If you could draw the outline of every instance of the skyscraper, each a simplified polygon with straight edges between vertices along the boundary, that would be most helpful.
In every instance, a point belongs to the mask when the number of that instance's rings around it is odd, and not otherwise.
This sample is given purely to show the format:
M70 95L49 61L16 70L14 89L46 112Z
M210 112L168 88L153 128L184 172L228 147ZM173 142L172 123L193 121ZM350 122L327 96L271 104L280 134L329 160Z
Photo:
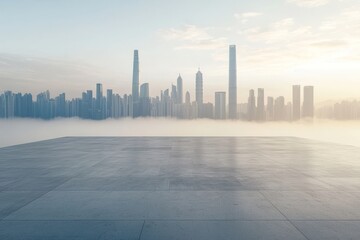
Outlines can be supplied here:
M232 119L236 119L237 117L237 75L236 54L236 46L234 45L230 45L229 48L229 118Z
M177 79L177 102L178 104L182 104L183 102L183 81L180 74L179 75Z
M300 85L294 85L292 89L293 104L292 105L292 120L294 120L295 121L300 119L301 115L301 89Z
M140 88L140 98L147 98L151 97L149 95L149 83L145 83L141 85Z
M283 96L281 96L275 99L274 112L274 120L278 121L282 121L285 120L286 116L285 99Z
M258 90L257 105L257 120L262 121L266 120L265 119L265 105L264 100L264 90L263 88L259 88Z
M200 73L200 69L196 74L196 101L198 105L204 104L203 103L203 76L201 72Z
M314 116L314 87L312 86L305 86L304 89L304 94L303 111L303 117L308 118L313 118Z
M256 119L256 103L254 91L252 88L249 92L248 105L248 111L247 113L249 122L250 121L252 121Z
M107 92L106 104L107 106L107 117L113 117L113 91L112 89L108 89Z
M269 121L273 121L274 119L274 98L272 97L268 97L267 100L267 107L266 120Z
M96 85L96 108L99 112L101 109L102 104L103 92L102 85L103 84L99 83L97 84Z
M140 86L140 97L138 105L138 108L139 116L144 116L142 117L150 116L150 108L151 102L150 104L149 88L149 84L147 83L145 83Z
M4 93L5 107L5 118L13 118L15 116L14 111L14 96L12 92L11 91L7 91Z
M176 103L177 101L177 90L176 86L172 84L171 93L171 99L173 103Z
M185 103L187 104L191 104L191 100L189 91L187 91L185 97Z
M58 97L55 98L55 104L56 116L65 117L66 115L65 116L66 109L65 111L66 105L65 107L66 101L65 93L60 94Z
M226 93L224 92L215 92L215 119L226 119Z
M139 57L138 50L134 50L133 70L132 88L132 100L133 102L137 102L139 99Z
M132 89L132 94L130 99L129 97L129 103L132 109L131 114L130 116L135 117L133 118L140 116L139 97L139 55L138 50L134 50L133 69Z

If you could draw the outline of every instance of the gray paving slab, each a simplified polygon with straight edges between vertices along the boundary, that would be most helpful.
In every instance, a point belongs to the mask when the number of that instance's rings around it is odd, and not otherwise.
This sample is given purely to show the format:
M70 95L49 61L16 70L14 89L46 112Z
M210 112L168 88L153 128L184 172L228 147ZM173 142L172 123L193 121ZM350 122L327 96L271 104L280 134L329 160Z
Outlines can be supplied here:
M360 198L352 193L336 191L264 191L263 193L269 201L271 201L278 210L291 220L355 220L360 219Z
M0 221L0 239L9 240L16 240L20 239L25 240L60 240L65 239L88 240L110 240L114 239L119 240L138 240L143 226L143 221Z
M169 186L170 190L178 191L181 190L187 190L202 191L206 190L213 191L219 190L224 191L231 191L244 190L246 189L239 180L235 177L228 177L173 177L169 177Z
M0 191L4 190L7 186L8 185L18 180L17 178L10 178L12 177L5 178L1 177L0 180Z
M194 239L199 240L217 240L221 239L232 240L244 239L251 240L256 240L260 239L267 240L278 240L282 239L301 240L307 240L293 225L286 221L146 221L141 236L140 240L163 240L167 239L180 240L190 240Z
M78 192L70 191L52 191L14 213L5 219L12 220L72 220L93 219L102 220L106 219L115 220L161 219L165 220L178 219L188 219L192 220L196 219L231 220L235 219L244 220L283 220L284 218L259 192L243 191L238 192L232 191L217 192L205 191L161 191L157 192L151 191L133 191L129 192L123 191L87 191Z
M28 204L41 196L47 192L31 191L3 191L1 192L0 193L0 220L4 218L15 211Z
M73 178L65 183L56 188L56 191L161 191L161 190L165 191L169 190L169 180L166 178L146 176L140 177L126 177L118 177L89 177Z
M296 221L292 223L310 240L355 240L360 239L360 221Z
M320 181L325 183L329 185L331 189L337 190L340 191L349 191L360 192L360 175L356 177L330 177L332 178L326 177L328 178L324 177L316 178Z
M8 184L4 187L4 191L48 191L52 190L58 186L61 185L70 179L71 178L61 177L34 177L28 178L30 177L26 177L24 178L19 178L15 181L12 182Z

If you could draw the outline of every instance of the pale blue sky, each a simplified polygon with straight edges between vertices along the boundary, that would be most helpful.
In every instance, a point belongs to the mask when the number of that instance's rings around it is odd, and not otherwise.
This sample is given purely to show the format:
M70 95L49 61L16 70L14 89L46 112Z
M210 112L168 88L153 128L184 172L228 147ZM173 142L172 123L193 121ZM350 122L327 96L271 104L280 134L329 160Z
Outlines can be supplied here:
M152 95L158 94L160 90L170 87L171 83L175 83L178 74L182 73L186 88L193 94L195 73L199 66L204 74L204 93L206 100L213 101L214 91L227 89L227 48L229 43L238 45L239 100L245 102L250 88L264 87L266 95L281 95L290 96L291 84L311 84L317 87L317 100L322 101L330 98L359 97L353 86L360 87L360 7L356 0L265 0L247 1L231 0L215 1L195 0L172 1L168 0L142 1L124 1L64 0L60 1L40 0L5 0L0 2L0 92L4 89L36 92L49 89L55 94L64 91L71 97L80 96L82 90L94 88L94 83L102 82L105 88L113 88L115 92L123 94L131 92L132 54L133 49L140 49L141 83L149 82Z

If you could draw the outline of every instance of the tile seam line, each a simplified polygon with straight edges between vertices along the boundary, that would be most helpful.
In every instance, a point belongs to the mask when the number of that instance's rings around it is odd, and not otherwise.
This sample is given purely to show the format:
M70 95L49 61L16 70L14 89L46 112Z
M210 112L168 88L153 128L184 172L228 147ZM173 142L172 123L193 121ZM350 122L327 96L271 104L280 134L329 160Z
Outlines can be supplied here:
M138 239L139 240L141 240L142 235L145 224L145 221L147 220L143 220L142 229L141 227L140 233Z
M45 195L53 191L53 189L52 189L48 191L28 191L31 192L43 192L43 194L42 194L38 197L32 200L23 206L17 209L1 219L0 220L2 221L7 219L5 218L7 218L13 214L17 212L28 205L44 196ZM72 178L68 178L70 179L67 179L64 183L69 181ZM19 191L22 192L28 192L26 191ZM18 191L14 191L12 192L16 192ZM54 189L57 188L56 186ZM9 190L8 192L10 192Z
M305 239L310 240L294 223L285 216L286 215L281 212L283 211L281 211L274 205L272 201L265 196L262 191L259 191L260 194L275 208L287 221L291 225L302 235Z
M76 221L86 221L91 222L102 221L106 222L107 221L111 222L118 221L134 221L132 222L139 221L157 221L161 222L170 221L176 222L177 221L181 222L179 221L206 222L286 222L289 220L281 219L250 219L246 220L242 219L159 219L153 218L155 219L149 218L151 219L138 218L140 219L6 219L0 220L0 221L17 222L17 221L28 222L34 221L35 222L42 222L51 221L55 222Z
M134 222L151 221L155 221L164 222L162 221L184 222L188 221L195 222L253 222L309 222L360 222L360 219L308 219L310 220L302 219L288 219L290 220L282 219L250 219L246 220L242 219L146 219L140 218L142 219L4 219L0 220L0 222L58 222L67 222L65 221L74 222L78 222L82 221L89 222L94 222L98 221L105 222L127 222L125 221Z
M45 192L38 197L25 204L25 205L17 209L9 214L2 218L0 218L1 221L6 220L6 218L7 218L13 214L17 212L21 209L28 205L36 200L40 198L51 191L52 190ZM37 192L37 191L28 191L31 192ZM39 191L38 192L42 192L43 191Z

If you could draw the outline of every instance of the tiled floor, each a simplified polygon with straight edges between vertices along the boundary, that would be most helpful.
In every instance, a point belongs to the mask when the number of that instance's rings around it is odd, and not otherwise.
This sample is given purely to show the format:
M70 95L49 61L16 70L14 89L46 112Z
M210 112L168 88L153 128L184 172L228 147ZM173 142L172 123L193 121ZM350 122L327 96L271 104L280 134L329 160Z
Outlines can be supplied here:
M247 239L298 239L307 240L330 239L351 240L360 239L360 148L351 147L296 138L274 137L229 138L225 137L176 137L130 138L70 137L10 147L0 149L0 239L149 239L153 240L172 239L218 240Z

